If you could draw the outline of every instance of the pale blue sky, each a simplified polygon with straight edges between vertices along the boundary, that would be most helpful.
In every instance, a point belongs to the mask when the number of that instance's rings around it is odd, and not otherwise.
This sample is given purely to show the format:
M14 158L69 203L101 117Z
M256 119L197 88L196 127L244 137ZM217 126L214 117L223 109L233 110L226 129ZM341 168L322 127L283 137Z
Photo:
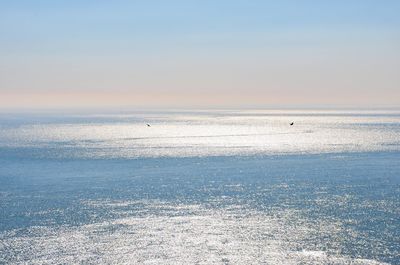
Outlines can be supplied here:
M304 1L300 0L284 1L229 0L135 1L0 1L0 103L9 107L30 106L140 106L146 101L155 106L211 106L330 105L378 106L400 104L400 1L336 0Z

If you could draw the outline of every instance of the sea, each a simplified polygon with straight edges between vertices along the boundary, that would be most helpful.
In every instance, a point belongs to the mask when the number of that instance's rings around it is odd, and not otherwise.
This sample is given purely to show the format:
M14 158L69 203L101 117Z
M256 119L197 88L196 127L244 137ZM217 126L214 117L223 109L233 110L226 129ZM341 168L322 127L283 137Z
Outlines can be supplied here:
M400 264L400 110L312 110L308 109L264 110L170 110L83 111L1 111L0 116L0 264L308 264L357 265Z

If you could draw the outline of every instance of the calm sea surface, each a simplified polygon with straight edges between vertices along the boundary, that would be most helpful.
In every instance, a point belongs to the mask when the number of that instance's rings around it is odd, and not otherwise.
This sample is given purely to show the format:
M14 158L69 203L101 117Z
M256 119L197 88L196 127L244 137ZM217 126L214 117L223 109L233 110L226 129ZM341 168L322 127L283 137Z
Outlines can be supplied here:
M400 264L400 111L250 110L246 111L168 111L72 114L58 113L0 113L0 264L253 264Z

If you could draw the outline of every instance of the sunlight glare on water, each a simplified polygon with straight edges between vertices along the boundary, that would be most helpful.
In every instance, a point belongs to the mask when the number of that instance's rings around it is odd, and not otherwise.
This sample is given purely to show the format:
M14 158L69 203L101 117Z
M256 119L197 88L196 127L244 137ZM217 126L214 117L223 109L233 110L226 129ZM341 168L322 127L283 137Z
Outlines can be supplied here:
M249 110L245 111L198 111L132 112L104 114L0 114L0 264L252 264L311 264L355 265L400 264L400 209L400 111L361 111Z
M385 116L366 113L339 112L291 111L247 112L187 113L148 113L100 116L83 118L83 122L72 120L68 123L23 124L19 127L7 126L0 128L0 144L11 148L15 147L52 148L57 149L57 154L48 154L61 157L114 158L156 157L169 156L175 157L237 155L257 155L309 153L360 152L386 150L384 151L396 150L400 144L399 137L399 128L400 114L395 112ZM147 127L144 123L151 123L151 127ZM293 121L294 126L288 125ZM84 122L90 119L90 123Z
M300 241L315 232L328 234L329 229L341 229L325 223L316 225L308 222L294 212L288 211L276 213L272 215L238 208L213 210L196 205L170 205L159 202L142 201L122 202L92 202L87 202L90 207L111 208L115 210L132 205L141 205L137 213L143 211L142 216L120 218L113 221L86 225L76 228L63 227L57 229L37 227L33 227L29 230L30 238L2 235L3 247L0 246L0 251L5 251L8 245L13 245L21 249L27 249L16 258L20 262L30 259L32 264L76 263L105 264L243 264L247 263L268 264L325 264L340 265L344 264L363 265L373 265L384 264L372 260L362 259L352 259L335 255L328 255L322 251L296 250ZM295 222L296 225L289 225L282 222ZM288 252L288 246L293 250Z

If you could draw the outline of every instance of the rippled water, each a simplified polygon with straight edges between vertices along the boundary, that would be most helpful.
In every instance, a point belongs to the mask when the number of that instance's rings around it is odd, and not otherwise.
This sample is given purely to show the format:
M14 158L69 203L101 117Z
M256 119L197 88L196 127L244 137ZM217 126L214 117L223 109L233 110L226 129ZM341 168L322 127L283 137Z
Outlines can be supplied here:
M349 264L400 264L400 111L289 111L269 110L259 111L134 112L103 114L0 114L0 264L63 264L67 263L104 264Z
M173 157L235 155L314 153L377 151L399 150L400 145L399 132L400 112L343 112L335 111L325 112L311 111L305 112L293 111L221 112L189 112L143 113L104 115L80 115L62 117L33 115L29 116L3 116L2 125L0 129L0 147L17 156L33 155L48 158L128 158L169 156ZM294 127L288 124L293 121ZM146 127L147 122L152 127Z

